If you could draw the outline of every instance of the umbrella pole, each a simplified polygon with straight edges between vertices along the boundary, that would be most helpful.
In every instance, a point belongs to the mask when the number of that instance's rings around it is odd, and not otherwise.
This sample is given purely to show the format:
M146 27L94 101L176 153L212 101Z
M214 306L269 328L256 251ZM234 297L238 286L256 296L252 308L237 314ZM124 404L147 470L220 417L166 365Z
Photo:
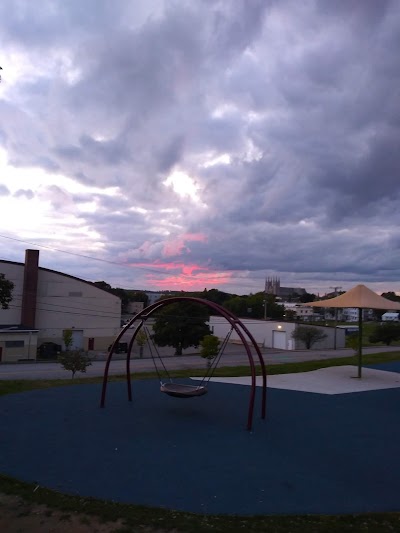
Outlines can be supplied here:
M358 329L359 327L358 336L358 378L362 378L362 308L358 308Z

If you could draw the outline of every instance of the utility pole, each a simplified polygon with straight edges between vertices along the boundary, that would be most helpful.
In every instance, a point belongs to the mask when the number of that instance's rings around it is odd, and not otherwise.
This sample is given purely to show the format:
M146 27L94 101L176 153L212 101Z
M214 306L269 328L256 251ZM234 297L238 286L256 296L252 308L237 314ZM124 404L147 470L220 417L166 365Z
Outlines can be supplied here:
M274 279L272 278L267 277L265 282L264 295L264 299L263 303L264 309L264 319L266 322L267 318L267 297L268 295L273 293L273 287Z
M335 317L334 328L335 326L334 333L334 348L336 351L337 347L337 312L338 308L335 307ZM341 286L334 286L336 287L331 287L329 288L334 290L335 298L337 295L338 290L342 288Z

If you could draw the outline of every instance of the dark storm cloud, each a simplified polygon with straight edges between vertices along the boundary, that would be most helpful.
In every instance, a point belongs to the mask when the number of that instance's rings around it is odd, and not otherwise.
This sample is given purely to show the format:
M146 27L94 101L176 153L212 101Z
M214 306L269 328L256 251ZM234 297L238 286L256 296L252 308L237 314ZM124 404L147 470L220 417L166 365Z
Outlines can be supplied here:
M44 49L71 38L71 30L77 35L82 35L89 31L102 33L117 20L120 13L113 5L112 1L85 0L85 6L78 0L71 0L67 3L60 1L49 2L42 5L40 10L32 2L26 1L14 2L14 0L2 0L0 7L0 14L5 40L13 41L22 46Z
M14 193L14 197L18 198L23 197L24 197L30 200L30 199L34 198L34 194L32 190L19 189Z
M184 146L184 142L182 136L178 136L171 140L171 141L167 146L162 148L160 153L157 158L159 162L159 166L158 170L162 173L167 172L178 162L180 161L183 152Z
M341 275L343 280L400 280L398 239L400 188L400 109L398 88L400 84L400 4L395 1L324 1L320 0L168 2L52 1L38 11L32 3L7 0L0 5L1 24L0 43L5 49L24 54L38 71L17 82L0 104L2 120L0 141L14 166L34 166L69 176L84 185L118 188L118 192L91 195L97 211L85 210L86 196L73 194L55 186L47 195L51 205L71 211L77 206L82 225L99 234L109 253L123 262L184 261L214 269L236 271L239 281L253 275L261 290L264 273L287 273L288 277L315 280ZM177 194L165 181L175 169L190 177L197 186L197 197Z
M125 162L129 159L129 155L125 147L116 141L108 142L100 142L87 135L83 135L79 140L79 147L74 146L56 147L54 150L55 153L67 159L70 158L76 160L78 159L84 161L92 165L102 165L106 164L112 166Z

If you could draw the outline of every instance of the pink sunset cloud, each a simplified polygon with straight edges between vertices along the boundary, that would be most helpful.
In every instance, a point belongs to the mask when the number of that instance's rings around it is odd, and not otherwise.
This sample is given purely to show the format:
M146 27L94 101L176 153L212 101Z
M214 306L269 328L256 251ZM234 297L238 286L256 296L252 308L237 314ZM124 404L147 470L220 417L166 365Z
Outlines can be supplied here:
M232 274L228 272L212 272L206 267L200 265L170 262L163 263L157 262L156 263L136 264L138 266L159 270L163 275L162 279L158 278L156 273L146 275L147 281L153 286L162 290L178 290L193 291L202 290L206 287L213 287L223 285L229 282L232 278ZM171 272L171 275L167 276L164 275L165 272Z
M173 241L168 241L164 244L163 251L163 256L168 257L175 256L180 254L184 251L190 252L190 248L188 248L187 243L196 241L199 242L207 242L207 235L200 233L187 233L176 237Z

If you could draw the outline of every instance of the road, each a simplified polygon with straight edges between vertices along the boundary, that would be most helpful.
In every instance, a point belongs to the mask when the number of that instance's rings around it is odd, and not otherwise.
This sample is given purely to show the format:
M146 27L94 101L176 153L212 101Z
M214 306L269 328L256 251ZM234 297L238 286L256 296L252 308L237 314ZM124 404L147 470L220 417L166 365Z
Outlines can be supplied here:
M56 362L25 362L23 363L10 364L4 363L0 364L0 380L33 379L61 379L70 377L71 373L65 370ZM263 356L267 365L283 363L344 357L350 357L355 353L350 349L311 351L289 351L266 349L262 349ZM206 362L197 354L178 356L163 357L164 363L168 370L206 368ZM223 367L235 366L248 364L248 358L241 345L229 345L224 353L218 366ZM103 375L105 366L105 354L97 354L103 360L93 360L92 365L88 367L85 374L76 374L80 377L97 377ZM131 372L155 371L153 361L149 356L142 359L135 358L131 360ZM119 357L110 363L109 375L125 374L125 358ZM375 347L362 349L364 354L382 352L398 351L400 347Z

